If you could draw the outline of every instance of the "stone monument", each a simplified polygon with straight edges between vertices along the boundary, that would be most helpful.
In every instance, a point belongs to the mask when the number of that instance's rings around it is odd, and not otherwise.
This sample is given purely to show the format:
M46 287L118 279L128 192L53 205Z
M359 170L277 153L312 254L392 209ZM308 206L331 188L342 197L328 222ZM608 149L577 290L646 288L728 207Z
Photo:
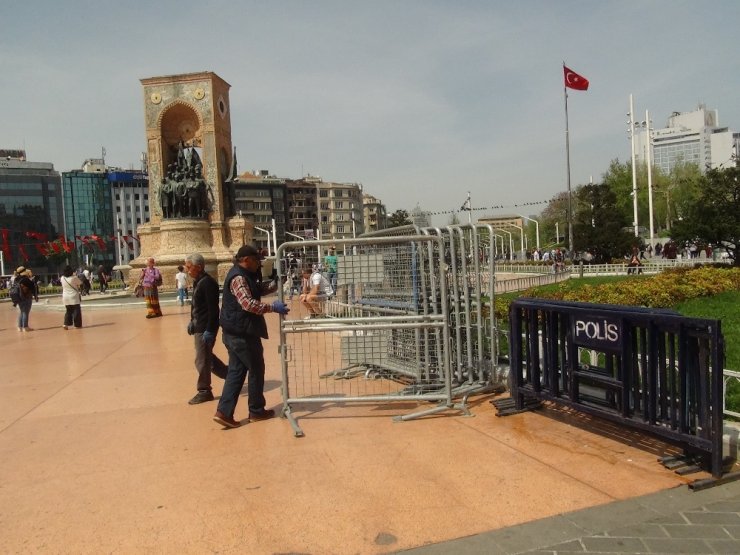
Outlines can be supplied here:
M141 255L130 263L129 283L136 283L148 257L153 257L163 274L165 288L174 287L174 275L188 253L200 252L206 260L207 271L221 280L231 266L234 254L242 244L252 243L253 225L240 216L236 216L231 182L236 174L236 161L232 146L229 104L229 84L211 71L142 79L148 160L150 221L138 227Z

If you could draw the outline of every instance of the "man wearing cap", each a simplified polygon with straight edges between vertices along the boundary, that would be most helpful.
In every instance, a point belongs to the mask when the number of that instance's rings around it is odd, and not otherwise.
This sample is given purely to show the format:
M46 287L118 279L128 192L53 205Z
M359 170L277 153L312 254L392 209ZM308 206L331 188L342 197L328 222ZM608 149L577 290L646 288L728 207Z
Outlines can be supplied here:
M277 283L273 281L263 283L261 277L262 254L252 245L244 245L237 251L234 265L228 272L224 282L220 322L223 332L222 340L227 349L229 357L228 371L220 401L213 419L224 427L235 428L241 424L233 418L239 394L248 375L248 404L250 420L264 420L275 416L275 410L265 408L266 403L263 392L265 367L262 340L268 338L267 327L264 314L270 312L286 315L290 310L279 299L269 304L261 302L261 296L274 292L277 288Z

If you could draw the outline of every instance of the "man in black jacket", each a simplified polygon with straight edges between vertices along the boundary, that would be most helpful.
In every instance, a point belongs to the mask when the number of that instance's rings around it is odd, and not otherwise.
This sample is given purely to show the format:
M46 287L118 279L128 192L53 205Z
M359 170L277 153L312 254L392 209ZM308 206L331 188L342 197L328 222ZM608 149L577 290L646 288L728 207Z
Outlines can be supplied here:
M194 337L195 355L195 366L198 373L197 388L197 393L188 403L192 405L214 400L211 385L211 372L225 380L227 373L227 366L212 352L219 326L219 287L217 281L205 271L205 262L203 256L198 253L194 253L187 256L185 262L185 270L194 281L191 308L191 320L188 326L188 333Z
M239 394L248 375L248 407L250 420L264 420L275 416L274 410L265 408L266 401L263 393L265 368L262 340L268 338L267 327L264 314L271 312L286 315L289 311L288 307L278 299L269 304L262 302L261 297L277 290L276 281L263 282L261 274L262 255L254 246L246 245L240 248L235 257L234 265L225 278L223 293L223 304L220 321L223 332L223 341L229 354L229 367L220 401L213 419L226 428L237 428L241 423L233 418Z

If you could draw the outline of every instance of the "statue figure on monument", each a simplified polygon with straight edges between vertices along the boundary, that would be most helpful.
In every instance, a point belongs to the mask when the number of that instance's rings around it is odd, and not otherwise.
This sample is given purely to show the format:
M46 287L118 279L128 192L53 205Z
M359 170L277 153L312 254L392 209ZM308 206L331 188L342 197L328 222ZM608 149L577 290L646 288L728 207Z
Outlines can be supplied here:
M159 198L163 218L191 218L202 219L207 217L212 208L215 201L211 187L206 184L202 176L203 165L197 150L193 147L187 148L182 140L178 143L175 161L167 166L167 173L159 187Z
M159 187L159 199L163 217L167 218L171 217L173 209L173 190L171 181L163 178Z
M234 189L234 183L237 179L237 166L236 147L234 147L231 168L228 177L224 181L223 185L224 199L224 213L225 217L230 217L236 215L236 203Z

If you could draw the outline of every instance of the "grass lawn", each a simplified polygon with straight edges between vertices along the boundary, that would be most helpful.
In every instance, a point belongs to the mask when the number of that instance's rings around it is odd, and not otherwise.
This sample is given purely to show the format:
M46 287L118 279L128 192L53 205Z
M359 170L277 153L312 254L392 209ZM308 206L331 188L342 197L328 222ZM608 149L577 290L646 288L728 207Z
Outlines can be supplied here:
M730 291L711 296L691 299L676 305L672 308L684 316L720 320L725 343L725 369L740 371L740 291ZM536 291L555 291L565 288L569 291L576 291L585 285L596 285L604 283L612 283L628 279L649 279L649 276L606 276L590 278L571 279L561 283L537 288ZM740 386L735 379L728 384L726 403L732 410L738 410L740 406ZM508 293L500 297L513 299L521 295L519 293ZM508 322L502 324L508 327Z
M694 299L685 301L674 308L683 315L693 317L717 319L721 320L722 331L725 341L725 368L740 371L740 291L730 291L713 296Z

